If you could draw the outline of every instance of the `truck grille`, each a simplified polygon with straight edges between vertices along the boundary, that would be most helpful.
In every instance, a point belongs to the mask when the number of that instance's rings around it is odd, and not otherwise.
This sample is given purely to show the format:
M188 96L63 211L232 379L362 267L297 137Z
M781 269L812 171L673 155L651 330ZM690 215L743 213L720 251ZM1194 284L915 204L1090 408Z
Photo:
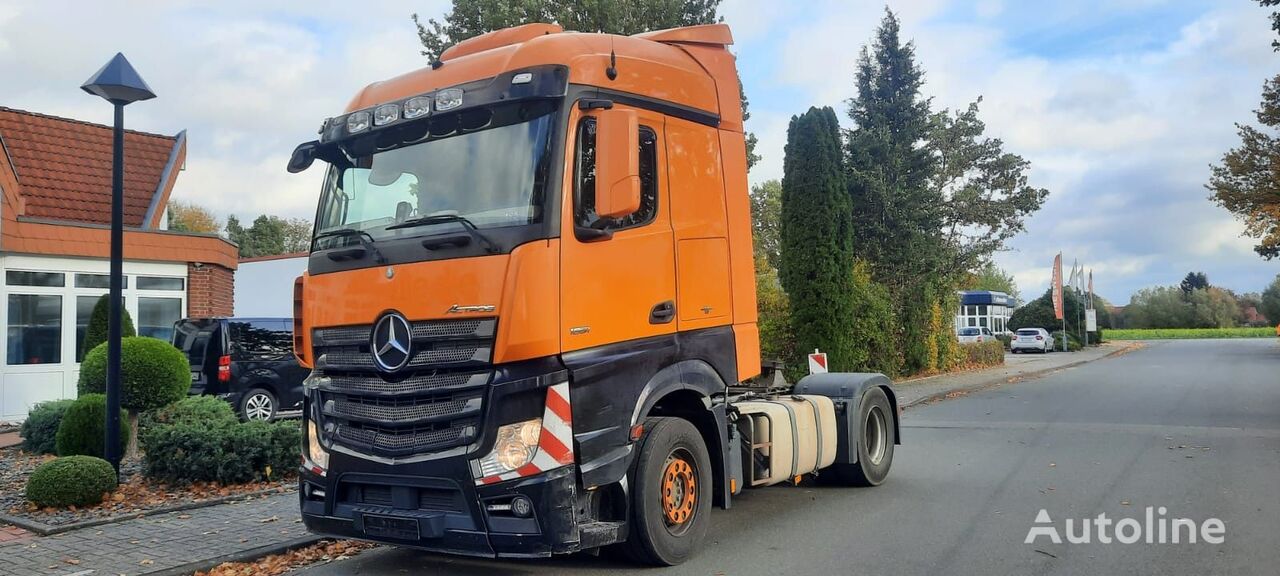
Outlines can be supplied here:
M374 455L397 456L435 452L474 442L479 431L485 393L492 373L491 362L496 319L471 319L463 320L411 322L413 356L406 367L393 375L377 370L369 344L371 325L320 328L312 331L317 373L326 377L320 380L312 400L318 405L322 435L355 451Z

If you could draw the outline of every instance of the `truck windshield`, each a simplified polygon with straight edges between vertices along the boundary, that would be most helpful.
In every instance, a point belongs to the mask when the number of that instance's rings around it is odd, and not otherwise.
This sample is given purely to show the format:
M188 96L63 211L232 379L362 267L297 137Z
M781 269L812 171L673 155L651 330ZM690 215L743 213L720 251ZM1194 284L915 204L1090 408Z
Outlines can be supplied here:
M345 228L367 232L374 241L393 237L423 235L458 228L460 224L447 218L427 226L393 227L406 221L431 216L450 215L461 216L480 229L529 224L540 221L542 208L552 120L551 106L521 107L509 109L473 111L452 117L435 118L394 135L393 148L353 158L353 167L331 167L327 176L317 220L316 235ZM342 245L344 237L330 235L324 247ZM378 140L378 148L387 148L385 138ZM467 125L478 127L468 131Z

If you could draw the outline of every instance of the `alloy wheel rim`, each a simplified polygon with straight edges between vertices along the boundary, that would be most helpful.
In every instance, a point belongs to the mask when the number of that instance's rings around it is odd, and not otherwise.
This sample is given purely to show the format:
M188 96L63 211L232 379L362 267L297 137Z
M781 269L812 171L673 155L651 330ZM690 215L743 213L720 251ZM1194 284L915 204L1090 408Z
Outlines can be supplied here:
M255 420L266 420L270 418L272 412L271 399L264 394L255 394L246 401L246 415L248 419Z

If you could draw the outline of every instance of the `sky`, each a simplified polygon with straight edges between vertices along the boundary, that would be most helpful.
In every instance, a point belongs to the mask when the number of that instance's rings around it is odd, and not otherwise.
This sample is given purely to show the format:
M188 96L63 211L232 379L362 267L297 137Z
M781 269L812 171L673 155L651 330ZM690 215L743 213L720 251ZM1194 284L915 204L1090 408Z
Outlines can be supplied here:
M1014 276L1024 297L1046 290L1055 253L1093 269L1097 292L1115 303L1126 303L1133 292L1147 286L1176 284L1189 270L1205 271L1211 283L1241 292L1260 291L1280 270L1280 260L1268 262L1255 255L1238 222L1208 199L1209 166L1237 142L1234 122L1252 122L1264 80L1280 71L1280 55L1272 51L1267 11L1248 0L1078 0L1074 1L890 0L926 74L923 90L935 109L964 107L979 97L988 133L1031 162L1031 184L1049 189L1049 200L995 261ZM0 0L0 105L109 124L111 107L77 88L116 52L123 51L159 97L125 109L129 128L166 134L188 131L188 157L173 197L249 220L262 213L311 218L320 184L319 169L292 176L283 169L295 144L313 139L322 119L339 113L362 86L424 66L410 13L439 18L448 1L285 2L269 0L85 2ZM884 15L883 0L723 0L719 11L733 28L738 62L753 114L747 128L759 136L762 159L749 176L753 183L781 177L787 122L810 106L833 106L849 128L845 101L854 95L853 74L856 56Z

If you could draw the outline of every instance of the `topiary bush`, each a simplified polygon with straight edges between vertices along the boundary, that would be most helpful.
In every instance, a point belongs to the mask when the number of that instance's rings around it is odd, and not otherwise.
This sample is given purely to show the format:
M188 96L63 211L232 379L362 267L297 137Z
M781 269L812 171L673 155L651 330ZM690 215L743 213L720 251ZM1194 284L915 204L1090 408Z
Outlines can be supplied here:
M242 483L256 480L277 478L293 472L298 466L301 443L301 432L297 421L266 422L256 421L243 423L233 420L229 423L219 420L182 420L167 424L153 424L143 437L144 453L144 474L150 478L165 482L182 484L198 481L215 481L226 484Z
M23 439L23 449L28 452L38 454L56 454L56 437L59 426L66 410L75 402L74 398L54 401L37 403L29 412L27 419L23 422L20 431L20 435Z
M42 464L33 471L28 480L25 491L26 498L37 506L48 507L86 506L100 503L106 494L117 488L117 475L111 464L104 460L91 456L77 455L58 458Z
M102 458L104 446L106 407L106 396L101 394L88 394L77 399L64 413L56 435L56 453L61 456L84 455ZM130 433L130 427L125 412L121 410L120 440L122 450L127 444Z
M121 406L133 412L140 412L161 407L186 397L191 382L189 362L184 354L170 343L150 337L129 337L121 340ZM106 383L107 347L105 342L89 351L81 365L78 383L79 394L104 393Z
M143 430L139 433L145 436L146 430L156 425L186 422L208 425L219 425L237 422L237 417L232 407L229 403L214 396L199 395L201 396L189 396L169 405L147 412L143 418Z
M109 333L109 300L107 295L103 295L98 300L91 314L90 320L87 326L83 346L83 350L90 350L107 341ZM136 331L128 311L122 307L121 312L122 337L131 337L136 336Z

